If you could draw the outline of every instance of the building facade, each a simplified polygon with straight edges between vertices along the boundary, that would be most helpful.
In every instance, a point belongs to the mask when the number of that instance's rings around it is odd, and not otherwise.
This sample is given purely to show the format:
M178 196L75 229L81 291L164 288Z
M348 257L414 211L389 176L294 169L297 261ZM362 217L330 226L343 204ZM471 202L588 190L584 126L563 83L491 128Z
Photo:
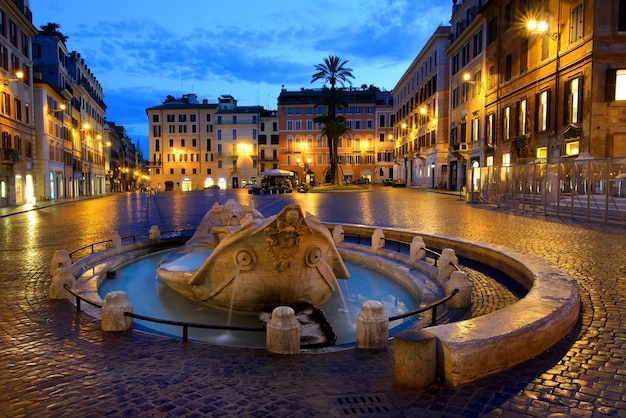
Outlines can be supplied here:
M449 135L449 148L448 163L450 168L449 185L451 190L459 190L466 185L466 173L468 168L493 164L494 145L493 140L494 114L485 115L485 93L486 89L485 78L485 20L480 13L484 0L469 0L453 6L451 21L451 42L447 50L450 74L449 90L450 94L449 108L450 118L448 131Z
M395 104L394 149L394 167L396 178L404 179L407 185L432 188L446 188L448 184L448 102L449 68L446 50L450 42L450 26L441 26L434 33L395 86L393 90Z
M626 155L626 136L623 122L625 114L626 42L626 2L615 0L605 2L575 0L521 1L493 0L485 3L481 11L482 18L485 24L485 67L486 71L485 110L487 117L486 141L494 145L494 165L524 164L533 161L556 161L579 158L601 158ZM480 161L480 166L489 165L490 161Z
M260 158L263 166L275 163L277 144L274 136L276 127L275 112L269 112L258 106L238 106L235 98L229 95L224 95L219 98L217 103L210 103L205 99L200 103L195 95L189 94L177 99L170 95L161 105L146 109L150 125L150 139L149 164L152 187L162 191L179 190L185 191L218 187L222 189L231 188L240 188L250 183L257 183L259 175ZM259 138L264 142L260 147Z
M28 1L19 2L0 0L0 86L1 92L0 113L0 207L35 202L35 155L36 143L33 114L32 64L31 49L31 39L37 32L32 23L32 16Z
M55 32L40 32L32 40L34 75L34 85L32 89L36 102L34 108L35 129L37 138L36 155L36 181L37 199L44 200L101 194L107 192L106 161L106 144L103 137L106 107L102 87L81 56L75 51L68 51L62 34Z
M392 131L393 98L389 92L382 92L373 87L358 89L343 89L343 95L348 107L339 107L336 115L346 117L350 131L338 141L338 163L339 177L345 182L350 182L360 179L374 183L380 183L394 173L388 157L379 161L378 151L388 156L391 148L391 140L389 136ZM289 91L283 88L278 98L279 150L279 168L294 172L299 183L310 185L331 182L328 140L321 132L322 126L313 120L324 113L324 106L318 106L322 95L322 89L302 89L298 91Z

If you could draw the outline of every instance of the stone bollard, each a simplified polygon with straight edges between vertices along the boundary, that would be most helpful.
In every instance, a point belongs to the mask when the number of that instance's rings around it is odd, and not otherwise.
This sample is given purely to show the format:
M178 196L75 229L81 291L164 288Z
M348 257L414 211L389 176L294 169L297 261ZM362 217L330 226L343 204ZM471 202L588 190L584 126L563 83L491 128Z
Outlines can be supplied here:
M343 229L341 225L338 225L334 227L333 232L332 234L334 243L336 244L340 243L344 241L344 233Z
M408 330L396 334L394 338L394 369L395 383L399 388L411 390L420 390L426 388L436 380L436 354L437 350L436 343L436 337L432 334L423 330Z
M56 250L51 261L50 270L50 276L53 277L58 271L62 267L70 267L72 263L70 258L66 250Z
M280 306L275 308L272 312L271 318L266 328L266 347L268 352L279 354L298 354L300 351L300 341L301 327L292 308L288 306Z
M454 289L458 289L459 291L456 295L446 302L446 305L450 308L467 308L471 306L471 299L473 284L468 280L467 273L460 271L453 271L450 276L450 280L446 283L445 288L446 294L450 294Z
M149 232L149 239L158 242L160 242L160 237L161 239L159 227L155 225L152 225Z
M447 248L443 249L442 253L438 261L438 278L442 279L450 277L451 273L456 270L453 264L458 264L458 260L453 249Z
M413 262L420 260L424 260L426 256L426 246L421 236L415 236L412 240L410 246L410 261Z
M133 318L124 315L125 312L133 312L133 307L124 291L111 291L106 296L101 311L101 329L104 331L125 331L131 329L133 324Z
M372 249L375 251L385 247L385 238L384 234L381 229L376 229L372 235L371 242Z
M60 266L57 270L52 279L49 291L49 299L72 299L73 297L64 287L65 284L71 289L73 289L75 285L75 278L71 270L71 266Z
M363 303L361 311L357 317L356 327L357 343L357 348L373 351L382 351L387 349L388 345L389 321L387 316L384 311L382 303L378 301L370 300Z
M118 232L119 231L114 231L112 235L112 239L113 249L114 247L117 251L121 251L122 245L121 238Z

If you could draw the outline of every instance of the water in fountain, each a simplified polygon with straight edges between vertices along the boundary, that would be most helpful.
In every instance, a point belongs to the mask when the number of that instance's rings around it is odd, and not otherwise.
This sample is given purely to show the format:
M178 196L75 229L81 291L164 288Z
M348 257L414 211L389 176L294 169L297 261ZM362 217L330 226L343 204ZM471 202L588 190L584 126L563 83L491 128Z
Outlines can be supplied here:
M112 290L125 290L137 313L153 317L193 323L253 327L259 327L259 319L267 323L274 307L287 305L293 307L308 334L302 335L302 341L316 341L325 333L326 343L344 344L354 342L356 318L366 300L381 300L389 317L415 309L420 305L412 293L379 272L355 263L346 263L342 258L328 229L309 214L305 216L298 205L287 206L277 215L265 218L253 208L230 200L223 205L216 204L206 214L191 239L181 248L145 258L119 270L115 283L105 283L100 289L101 296ZM190 337L196 339L240 345L264 346L263 333L258 333L257 338L251 337L251 333L227 332L194 329ZM177 335L179 330L168 330L168 326L150 325L155 331ZM145 291L152 286L154 293ZM313 324L319 325L315 332ZM326 332L335 327L335 332Z
M98 290L102 297L114 290L124 290L134 307L134 312L151 317L200 324L231 325L250 327L260 327L259 313L232 312L187 299L174 291L156 276L156 271L161 260L171 254L172 250L153 254L137 260L116 270L116 278L104 281ZM379 300L383 303L386 313L391 316L414 310L419 307L420 301L407 289L380 272L346 260L346 266L350 273L350 279L339 281L337 290L329 299L319 306L335 330L337 337L336 345L354 345L356 334L356 318L365 300ZM265 347L265 336L264 332L229 331L189 328L189 336L191 340L238 346ZM180 338L182 334L180 327L138 320L135 320L135 328L154 333ZM400 321L394 321L390 327L390 335L412 324L411 318Z

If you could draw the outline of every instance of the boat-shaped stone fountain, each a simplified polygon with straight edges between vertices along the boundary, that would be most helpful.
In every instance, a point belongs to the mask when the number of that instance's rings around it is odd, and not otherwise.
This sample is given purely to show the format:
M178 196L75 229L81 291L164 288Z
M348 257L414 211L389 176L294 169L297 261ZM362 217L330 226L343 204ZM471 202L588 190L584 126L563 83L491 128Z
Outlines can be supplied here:
M293 307L297 314L306 315L302 322L310 322L313 317L323 330L329 330L322 313L313 308L319 306L331 296L337 285L337 279L348 279L349 275L329 231L310 214L305 215L298 205L287 206L277 215L266 218L252 207L229 200L223 205L216 204L207 212L193 236L185 245L171 254L160 263L157 274L168 286L186 298L204 303L217 308L241 312L259 312L262 320L267 317L266 313L281 305ZM333 336L324 331L325 339L333 340Z

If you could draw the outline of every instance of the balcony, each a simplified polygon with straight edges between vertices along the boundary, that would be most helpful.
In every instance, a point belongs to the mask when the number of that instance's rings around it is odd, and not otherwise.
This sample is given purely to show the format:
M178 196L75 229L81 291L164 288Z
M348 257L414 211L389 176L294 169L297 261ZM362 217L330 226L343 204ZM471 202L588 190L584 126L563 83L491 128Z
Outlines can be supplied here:
M147 163L147 167L150 168L157 168L162 166L162 164L161 160L157 160L159 161L148 161Z
M20 158L19 150L15 148L4 148L0 149L0 158L2 162L3 163L10 164L14 164L18 162L19 162Z

